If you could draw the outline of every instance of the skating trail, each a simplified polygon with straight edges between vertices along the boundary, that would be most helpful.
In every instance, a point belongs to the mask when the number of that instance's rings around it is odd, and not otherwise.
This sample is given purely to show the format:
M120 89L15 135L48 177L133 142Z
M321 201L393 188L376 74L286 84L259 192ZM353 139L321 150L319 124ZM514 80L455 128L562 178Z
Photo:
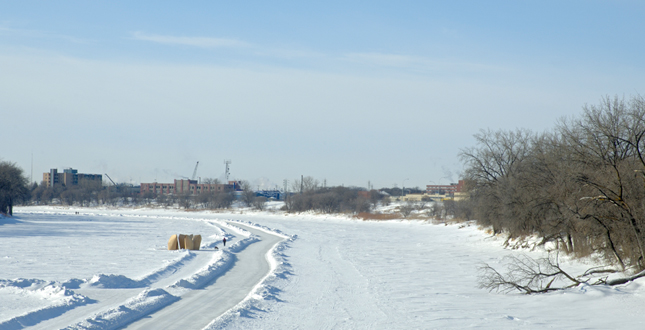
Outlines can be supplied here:
M235 253L234 263L230 269L212 283L202 289L195 290L182 296L181 299L169 306L143 318L122 329L201 329L207 325L213 320L235 306L246 298L253 289L270 271L270 265L267 259L267 253L284 238L245 226L240 225L236 223L235 226L239 226L260 237L260 241L255 242L244 249Z

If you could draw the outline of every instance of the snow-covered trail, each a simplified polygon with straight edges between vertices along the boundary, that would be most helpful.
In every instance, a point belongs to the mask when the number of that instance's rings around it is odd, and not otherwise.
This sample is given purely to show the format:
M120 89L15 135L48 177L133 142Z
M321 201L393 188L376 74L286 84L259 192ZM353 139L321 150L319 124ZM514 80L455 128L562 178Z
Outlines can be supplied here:
M165 308L143 318L122 329L199 329L203 328L216 318L235 306L247 297L253 289L270 271L270 266L267 255L275 245L285 238L246 226L235 224L260 237L260 240L235 253L232 268L218 278L211 284L201 289L192 291L182 296L180 300Z
M204 308L204 318L190 317L199 326L188 322L189 328L201 328L248 296L258 284L275 266L273 259L267 260L267 254L286 236L223 221L216 215L194 217L184 212L137 210L114 211L108 210L80 210L33 208L21 212L14 220L0 223L0 238L13 249L4 250L0 263L0 329L117 329L179 301L171 310L188 300L191 311L213 299L202 295L206 286L223 282L226 288L236 288L231 292L224 290L215 292L226 304L216 304L217 308ZM166 238L177 232L201 233L203 237L200 251L167 251ZM238 281L227 284L224 280L230 275ZM222 237L227 237L227 248L222 248ZM241 266L241 271L228 271ZM255 263L246 266L247 261ZM183 316L188 313L180 310Z
M130 289L126 288L113 289L95 288L78 288L74 292L91 298L94 303L90 303L70 310L59 316L51 319L42 321L30 328L34 330L62 329L75 323L89 316L97 314L107 309L120 306L129 298L135 296L148 288L134 288ZM173 271L171 276L167 276L149 286L149 288L163 288L182 278L187 278L191 276L195 270L207 264L214 252L210 250L191 251L194 256L183 263L179 269Z

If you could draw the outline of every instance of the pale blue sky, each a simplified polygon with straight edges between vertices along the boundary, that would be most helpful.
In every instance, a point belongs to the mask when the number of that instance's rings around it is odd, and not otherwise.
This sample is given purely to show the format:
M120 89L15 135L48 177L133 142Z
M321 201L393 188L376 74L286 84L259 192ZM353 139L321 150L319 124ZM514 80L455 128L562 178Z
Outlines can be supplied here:
M263 177L278 185L306 174L332 185L366 185L370 180L375 187L416 186L457 180L461 167L457 157L459 149L473 145L472 135L480 129L510 129L522 127L539 131L551 128L558 118L578 114L585 103L596 103L605 95L631 96L644 91L645 3L637 1L328 1L312 4L299 1L194 1L190 2L130 1L71 1L63 2L13 1L0 4L0 110L3 115L1 158L20 164L29 176L32 152L34 179L39 181L47 169L73 167L84 173L107 173L119 182L171 181L181 175L190 177L196 161L200 161L199 177L220 177L224 170L223 159L232 159L231 176L253 181Z

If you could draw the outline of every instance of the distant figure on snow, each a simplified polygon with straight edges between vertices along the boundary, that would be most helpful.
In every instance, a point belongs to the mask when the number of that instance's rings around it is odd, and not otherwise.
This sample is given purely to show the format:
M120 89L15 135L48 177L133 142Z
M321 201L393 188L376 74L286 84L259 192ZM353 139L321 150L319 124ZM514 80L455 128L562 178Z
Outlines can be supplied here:
M224 236L223 241L223 245L226 246L226 239Z

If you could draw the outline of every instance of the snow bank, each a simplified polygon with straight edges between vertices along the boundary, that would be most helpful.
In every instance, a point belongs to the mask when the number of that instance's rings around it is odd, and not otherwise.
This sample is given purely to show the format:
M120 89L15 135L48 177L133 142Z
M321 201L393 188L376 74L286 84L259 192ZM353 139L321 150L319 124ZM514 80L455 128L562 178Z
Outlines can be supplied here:
M167 306L178 300L180 296L191 290L202 288L232 267L234 263L235 258L232 252L240 250L259 239L255 235L232 244L228 251L218 251L213 254L210 263L188 278L182 279L167 287L154 289L148 288L137 296L114 308L99 313L66 329L92 329L101 330L116 329ZM91 280L91 284L100 283L100 287L107 288L135 288L145 283L150 276L138 281L134 281L123 276L117 275L96 276ZM171 267L166 267L166 272ZM178 262L184 262L183 258Z
M210 225L213 218L182 216L166 211L156 214L130 214L141 210L110 210L90 212L60 211L53 208L29 208L19 215L18 226L0 226L8 240L7 245L26 240L37 241L37 245L19 244L0 259L3 276L13 276L25 274L36 277L45 276L50 278L34 280L14 280L0 279L0 329L21 329L26 326L37 325L44 328L77 313L76 307L84 304L95 303L87 314L82 314L52 328L61 328L83 318L85 323L75 324L76 328L108 329L121 326L171 303L181 295L193 289L203 287L232 266L230 252L224 259L221 252L207 251L166 251L167 233L180 231L205 232L211 237L215 234L227 235L232 244L227 250L241 249L258 238L252 238L234 242L241 236L246 239L251 234L239 228L223 229ZM95 301L72 291L77 289L91 297L100 289L134 289L108 295L113 301L106 306L102 294L97 294L100 300ZM202 243L213 249L222 242L218 239L209 239ZM183 278L182 286L171 287L171 283ZM136 288L146 289L139 297L131 297L139 292ZM116 244L114 249L106 249L104 244ZM152 233L141 240L141 232ZM104 308L119 306L108 310Z
M15 280L0 280L0 305L4 307L0 312L0 329L21 329L27 326L32 326L44 320L56 317L78 306L93 302L92 300L84 296L75 293L56 282L45 281L34 279L17 279ZM12 296L22 296L22 304L13 300L6 303L2 300L11 299ZM5 314L15 316L3 319ZM38 308L34 309L34 305L40 305Z
M214 320L206 327L202 330L208 330L223 329L237 318L241 316L251 316L255 310L266 310L265 305L272 301L281 301L279 295L282 290L278 288L283 285L277 283L282 282L289 281L289 277L293 275L292 266L287 261L288 256L283 251L290 249L290 243L297 239L297 235L287 235L278 230L249 222L230 220L228 221L237 222L247 225L256 229L286 238L287 239L275 245L273 249L268 252L266 256L271 268L269 272L265 278L261 280L258 284L241 303Z
M177 288L197 289L203 287L232 267L235 260L233 253L240 251L250 244L259 240L255 235L235 243L230 246L227 251L219 251L214 253L210 263L189 278L179 280L170 287Z
M195 253L187 250L182 250L183 255L179 258L174 260L155 271L154 271L140 279L134 280L122 275L107 274L98 274L93 276L88 282L87 286L92 287L108 289L139 288L147 287L166 274L171 273L178 269L185 263L195 257Z
M90 329L99 330L105 330L116 329L164 307L180 299L170 294L166 290L160 289L147 289L135 297L128 300L125 304L97 314L89 318L74 325L64 328L71 330Z
M250 237L251 235L252 234L248 231L242 228L235 226L232 225L225 221L219 220L215 220L216 223L221 226L232 230L241 235L246 237Z
M108 274L110 275L102 274L95 275L89 280L88 285L93 287L102 288L141 288L147 285L141 281L136 281L122 275Z
M289 235L277 229L272 228L256 223L250 221L234 220L227 220L230 222L235 222L252 227L253 228L273 235L277 235L287 239L295 239L297 235Z

